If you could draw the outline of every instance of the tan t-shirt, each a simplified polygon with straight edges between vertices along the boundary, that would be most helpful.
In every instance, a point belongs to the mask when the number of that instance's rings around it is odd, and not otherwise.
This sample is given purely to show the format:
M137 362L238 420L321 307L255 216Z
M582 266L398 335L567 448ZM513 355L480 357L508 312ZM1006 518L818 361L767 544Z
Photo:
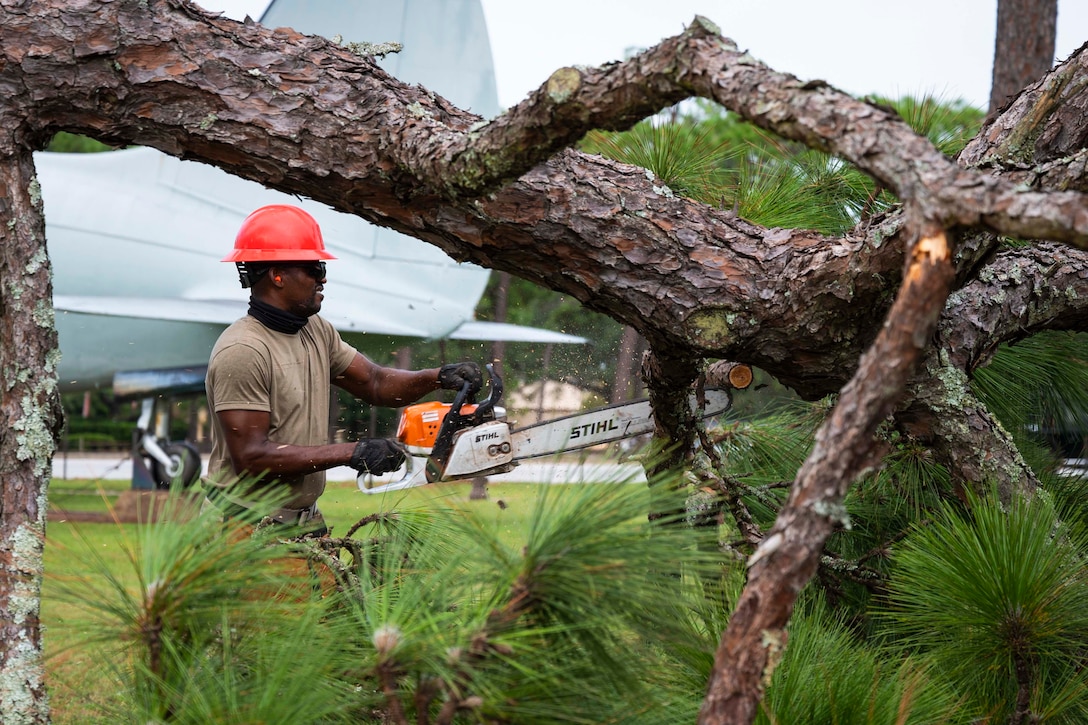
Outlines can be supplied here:
M248 315L229 326L220 336L212 351L206 378L206 390L212 422L212 448L207 485L230 486L236 478L217 413L226 410L267 411L270 415L269 440L305 446L327 444L329 429L329 405L331 380L343 372L356 356L356 350L343 341L333 326L317 315L312 316L297 334L275 332ZM291 499L282 505L292 508L304 508L314 503L324 490L326 472L320 471L308 475L278 478L279 482L291 486Z

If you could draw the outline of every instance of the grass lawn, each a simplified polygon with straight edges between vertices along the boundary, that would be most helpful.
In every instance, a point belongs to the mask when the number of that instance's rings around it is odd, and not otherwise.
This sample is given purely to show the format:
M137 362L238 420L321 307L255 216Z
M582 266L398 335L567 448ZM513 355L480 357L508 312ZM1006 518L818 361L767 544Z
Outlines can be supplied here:
M72 511L91 512L107 512L108 502L114 499L123 491L131 488L131 482L127 480L98 479L94 480L79 480L75 479L63 480L54 479L51 483L48 495L50 508Z
M133 587L136 581L132 557L139 548L141 538L138 524L77 522L54 515L48 521L42 603L47 678L55 723L109 722L95 719L90 713L102 711L96 705L117 690L112 686L106 658L82 640L95 626L84 609L60 597L62 590L104 563L123 585ZM321 500L321 508L334 535L344 535L348 528L366 515L381 511L448 508L470 511L495 528L502 539L515 543L524 536L530 515L543 485L510 483L490 485L487 500L469 501L469 484L446 484L371 495L360 493L353 482L331 482ZM48 496L52 510L108 512L117 496L130 487L129 481L65 481L53 482Z
M108 562L110 569L121 576L133 570L126 557L138 527L133 524L71 522L51 515L46 527L45 576L42 587L41 615L46 663L46 674L55 723L83 723L106 722L92 717L89 713L99 711L95 705L110 691L108 674L94 648L80 644L81 634L88 630L87 614L76 606L60 599L59 592L87 571L90 562L99 557ZM132 485L127 481L67 481L51 483L49 498L50 508L82 512L105 513L121 490Z

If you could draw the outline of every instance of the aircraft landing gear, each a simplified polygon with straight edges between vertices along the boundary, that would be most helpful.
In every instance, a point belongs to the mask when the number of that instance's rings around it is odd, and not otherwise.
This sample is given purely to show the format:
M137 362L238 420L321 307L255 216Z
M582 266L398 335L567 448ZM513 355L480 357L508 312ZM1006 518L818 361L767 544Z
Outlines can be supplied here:
M155 415L159 397L143 398L141 413L134 436L133 455L133 489L169 489L176 480L187 489L198 480L202 470L201 457L195 446L186 441L169 441L165 438L167 427L167 415Z
M193 445L186 441L173 441L159 448L168 459L168 463L164 464L156 457L152 457L151 468L157 487L161 489L168 489L173 481L180 480L185 487L191 486L198 478L201 472L201 461L199 453Z

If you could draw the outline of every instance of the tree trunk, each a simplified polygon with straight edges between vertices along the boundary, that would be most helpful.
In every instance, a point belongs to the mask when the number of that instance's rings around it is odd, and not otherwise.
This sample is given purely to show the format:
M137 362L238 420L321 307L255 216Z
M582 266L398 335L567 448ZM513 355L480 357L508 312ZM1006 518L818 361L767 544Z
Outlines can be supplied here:
M51 461L63 422L56 376L59 355L52 311L51 267L46 253L41 198L30 149L11 147L11 129L19 127L9 121L6 148L0 147L0 185L7 191L0 201L0 378L3 382L3 395L0 399L0 509L0 711L6 724L49 722L41 655L40 598L46 518L46 494L51 473Z
M989 109L991 113L999 110L1026 86L1038 80L1050 70L1054 62L1057 22L1058 0L998 0L995 46Z
M494 316L496 322L503 323L507 321L509 291L511 276L509 272L499 272L494 292ZM496 370L500 376L503 376L502 362L505 357L505 341L497 340L492 343L492 351L491 358Z
M631 388L636 357L639 346L639 336L637 331L630 327L625 327L622 336L616 355L616 368L611 399L611 403L621 403L631 398Z

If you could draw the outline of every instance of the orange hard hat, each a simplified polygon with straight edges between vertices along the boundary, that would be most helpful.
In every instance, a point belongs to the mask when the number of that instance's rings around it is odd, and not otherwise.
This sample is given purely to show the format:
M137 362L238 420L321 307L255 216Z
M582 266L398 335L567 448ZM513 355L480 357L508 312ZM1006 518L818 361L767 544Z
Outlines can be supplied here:
M234 251L221 261L228 262L269 262L322 260L335 259L325 248L319 225L309 213L298 207L287 205L268 205L255 210L244 221L236 237Z

